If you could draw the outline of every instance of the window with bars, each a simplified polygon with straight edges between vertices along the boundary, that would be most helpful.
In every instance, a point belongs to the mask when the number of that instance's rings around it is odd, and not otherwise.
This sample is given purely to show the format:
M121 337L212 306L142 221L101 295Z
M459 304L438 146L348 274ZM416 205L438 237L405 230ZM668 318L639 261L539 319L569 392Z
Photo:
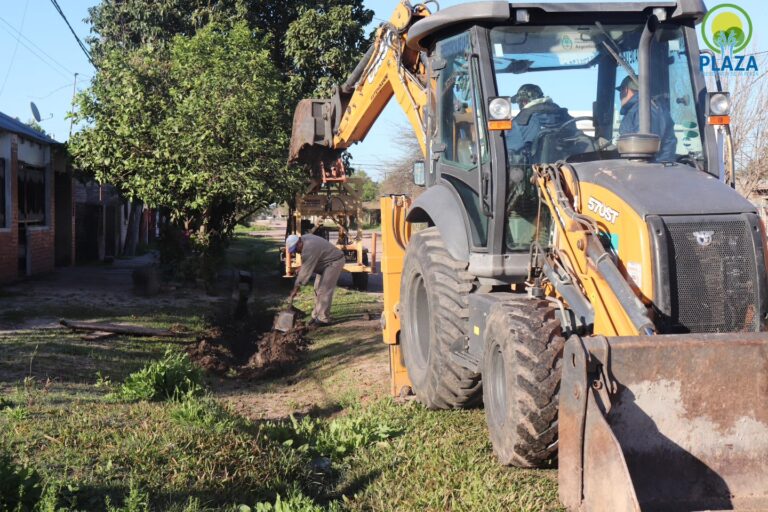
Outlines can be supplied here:
M34 225L45 224L46 220L46 173L44 167L33 166L19 161L18 184L18 200L19 222L29 225Z

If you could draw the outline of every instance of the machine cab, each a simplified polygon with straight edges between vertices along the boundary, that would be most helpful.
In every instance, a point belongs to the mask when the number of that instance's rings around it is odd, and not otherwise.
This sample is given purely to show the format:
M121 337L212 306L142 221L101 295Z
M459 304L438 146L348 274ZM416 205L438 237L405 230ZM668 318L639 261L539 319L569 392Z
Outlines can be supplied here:
M431 82L427 137L429 149L427 184L448 188L462 206L471 272L491 283L520 281L526 277L531 243L549 244L551 236L546 208L541 208L537 188L532 182L532 164L619 159L617 143L620 136L638 132L639 75L638 52L641 36L650 16L659 20L650 45L651 131L659 137L660 147L651 160L668 165L681 165L716 174L719 169L712 131L704 122L705 83L697 66L699 53L694 27L705 11L701 2L658 2L638 11L638 4L581 4L577 13L567 4L508 4L500 1L448 8L411 27L408 44L428 48Z

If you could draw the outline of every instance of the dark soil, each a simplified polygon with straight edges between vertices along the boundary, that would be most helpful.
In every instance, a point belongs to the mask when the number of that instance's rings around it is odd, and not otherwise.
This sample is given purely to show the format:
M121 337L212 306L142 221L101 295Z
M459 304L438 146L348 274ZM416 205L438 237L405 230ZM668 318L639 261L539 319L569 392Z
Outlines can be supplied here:
M285 333L272 330L272 315L262 315L257 317L236 323L226 322L226 327L211 330L207 336L187 349L190 358L203 369L214 374L251 380L271 377L289 372L299 363L310 342L304 336L306 329L302 324Z

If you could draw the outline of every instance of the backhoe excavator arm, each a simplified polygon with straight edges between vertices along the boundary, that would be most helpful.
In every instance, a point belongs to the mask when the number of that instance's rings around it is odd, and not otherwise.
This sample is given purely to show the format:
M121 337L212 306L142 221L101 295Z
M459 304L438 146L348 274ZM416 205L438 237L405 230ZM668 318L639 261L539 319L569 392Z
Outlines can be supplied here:
M342 151L359 141L363 140L389 101L394 96L410 121L422 150L426 152L425 108L427 101L427 75L425 61L420 54L406 47L406 37L408 29L413 23L431 14L425 4L411 5L408 0L402 0L395 10L389 22L384 23L378 28L373 44L345 83L337 87L333 98L325 100L312 99L302 100L296 109L290 149L289 162L307 165L315 169L325 168L337 161Z

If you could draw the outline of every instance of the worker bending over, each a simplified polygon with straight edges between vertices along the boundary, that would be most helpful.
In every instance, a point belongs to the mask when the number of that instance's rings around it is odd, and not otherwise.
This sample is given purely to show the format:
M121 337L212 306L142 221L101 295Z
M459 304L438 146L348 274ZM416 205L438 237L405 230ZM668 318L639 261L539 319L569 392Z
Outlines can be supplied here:
M330 313L334 291L345 263L343 252L323 238L312 234L306 234L302 236L290 235L286 240L286 246L290 254L301 253L301 266L295 280L295 284L289 296L291 305L301 286L305 285L313 274L317 274L314 287L316 299L312 315L311 326L324 326L330 324Z

